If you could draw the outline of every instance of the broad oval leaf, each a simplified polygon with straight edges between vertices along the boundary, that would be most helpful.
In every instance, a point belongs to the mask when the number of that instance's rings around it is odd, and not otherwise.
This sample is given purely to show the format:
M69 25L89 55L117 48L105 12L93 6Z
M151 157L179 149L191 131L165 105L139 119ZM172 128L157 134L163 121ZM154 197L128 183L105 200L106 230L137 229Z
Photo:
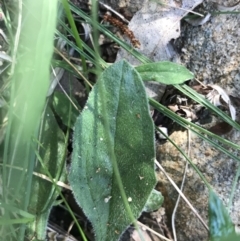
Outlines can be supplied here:
M166 61L162 61L164 62L157 62L145 64L139 66L135 68L139 73L144 81L155 81L168 85L181 84L188 80L192 79L195 75L183 66L172 62Z
M235 233L235 229L230 217L226 209L217 195L212 191L210 191L209 198L209 221L210 237L210 241L215 241L232 240L230 241L240 240L240 236L239 236Z
M123 231L130 225L131 221L128 214L125 210L116 179L113 172L111 153L113 149L127 198L135 219L140 215L147 200L156 182L154 170L154 158L155 154L153 122L149 114L149 108L143 83L138 73L125 61L121 61L114 64L105 70L91 92L85 107L81 114L76 121L73 139L73 148L71 169L69 175L69 180L75 197L77 202L82 208L88 218L92 223L97 241L109 241L118 240ZM110 134L110 143L108 143L106 133ZM106 119L109 124L109 129L106 131Z
M50 107L48 105L44 112L43 118L41 122L41 129L39 135L39 149L38 153L44 166L44 168L41 164L39 160L35 167L34 171L39 174L48 175L45 170L47 169L52 177L56 180L63 181L63 183L66 179L65 169L66 145L66 138L63 132L60 128ZM32 184L31 197L28 208L29 212L35 215L35 220L28 224L27 235L30 241L34 235L37 239L42 240L44 239L46 235L45 233L51 208L59 194L56 190L55 186L49 181L39 176L35 175L33 177Z

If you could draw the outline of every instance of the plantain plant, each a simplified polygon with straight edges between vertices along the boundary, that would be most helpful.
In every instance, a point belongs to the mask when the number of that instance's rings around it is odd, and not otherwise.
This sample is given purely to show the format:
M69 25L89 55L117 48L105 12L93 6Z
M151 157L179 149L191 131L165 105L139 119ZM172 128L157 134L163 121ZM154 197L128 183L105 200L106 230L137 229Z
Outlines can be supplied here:
M66 1L62 0L63 5L57 5L57 0L39 2L28 0L18 0L14 11L18 12L15 28L11 28L11 14L6 13L5 23L12 39L10 47L12 51L11 64L1 96L7 104L1 109L1 113L7 112L4 140L1 146L3 153L0 160L0 179L2 183L0 209L0 232L3 240L45 240L47 223L50 211L56 200L57 196L61 196L79 228L83 240L87 240L63 195L56 181L69 181L76 200L92 224L97 241L119 240L125 229L132 223L137 227L136 220L143 211L153 211L163 203L163 197L153 189L156 183L154 165L155 155L154 128L149 109L149 103L184 127L188 128L228 155L239 161L237 157L222 146L216 144L216 140L223 144L240 149L236 145L197 126L176 115L156 101L147 98L143 81L150 80L173 85L188 96L209 108L238 130L240 126L207 101L184 85L185 81L193 78L193 74L184 67L170 62L150 63L151 61L120 40L92 18ZM100 68L102 73L89 94L88 100L81 113L72 106L78 106L75 101L70 102L62 93L55 92L53 96L47 97L50 80L49 71L53 52L54 32L56 37L64 40L68 46L80 53L83 66L83 78L86 84L89 71L86 64L88 60L96 66L96 73ZM79 38L71 11L80 16L96 29L103 32L129 51L144 64L134 67L122 60L110 66L99 56L96 45L94 51ZM208 185L210 190L209 217L210 237L211 241L237 239L232 223L224 207ZM70 172L66 172L65 165L69 133L73 128L73 147ZM53 66L63 68L79 77L78 67L62 61L52 61ZM70 24L70 28L62 18L63 6ZM56 116L60 117L62 124L67 128L63 131ZM61 31L55 30L57 18ZM66 36L71 35L76 41L77 45ZM216 138L212 141L209 137Z

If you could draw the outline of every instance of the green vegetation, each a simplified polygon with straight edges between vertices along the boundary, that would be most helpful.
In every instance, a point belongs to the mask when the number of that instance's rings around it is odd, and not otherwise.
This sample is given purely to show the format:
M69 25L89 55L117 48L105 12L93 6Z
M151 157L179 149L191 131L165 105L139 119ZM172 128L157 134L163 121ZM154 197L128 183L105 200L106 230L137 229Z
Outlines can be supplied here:
M142 239L141 232L138 228L137 219L143 211L152 211L160 207L163 201L162 194L154 190L156 182L154 166L155 155L154 124L150 115L149 104L185 128L193 132L235 160L240 160L234 153L229 152L226 146L239 149L237 145L222 138L180 117L156 101L147 97L144 86L144 81L151 80L174 86L188 97L208 108L239 131L240 126L228 116L183 83L193 78L193 74L184 67L170 62L161 62L153 63L114 35L96 20L96 2L93 1L91 17L65 0L60 3L56 0L46 1L18 0L16 5L11 6L4 4L6 30L10 39L9 44L11 63L6 66L0 92L1 116L1 139L0 176L0 232L2 240L45 240L47 223L52 206L59 202L57 196L65 204L76 224L83 240L88 240L61 191L61 183L69 182L76 201L92 224L97 241L116 241L132 222L138 230ZM227 211L197 168L186 155L182 153L203 180L210 192L209 214L210 241L225 240L231 237L232 241L238 239ZM111 64L106 63L101 57L97 43L98 31L103 33L135 56L143 64L134 67L124 60ZM81 107L73 96L54 90L57 82L57 77L61 75L59 67L82 80L89 94L86 105ZM65 50L73 49L81 55L81 67L64 60L68 58L63 54L61 60L56 55L51 62L54 50L54 37L63 44ZM73 17L72 12L92 27L94 32L93 49L88 46L79 36ZM69 137L73 130L73 137L70 172L67 171L66 162L68 151ZM50 84L50 71L53 67L55 78ZM97 81L89 77L94 74L98 77ZM94 66L88 68L88 63ZM70 85L70 90L74 87Z

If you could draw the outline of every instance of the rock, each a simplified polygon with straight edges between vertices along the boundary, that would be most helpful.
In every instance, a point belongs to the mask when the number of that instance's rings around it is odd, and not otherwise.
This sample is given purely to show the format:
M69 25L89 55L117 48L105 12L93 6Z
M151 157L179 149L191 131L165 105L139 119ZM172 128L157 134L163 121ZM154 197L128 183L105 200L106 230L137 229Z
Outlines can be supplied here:
M186 23L183 24L181 39L177 40L183 42L181 59L184 64L195 74L197 78L205 84L215 84L221 86L229 95L238 96L240 91L240 84L239 80L240 44L239 40L240 30L240 18L239 14L230 14L226 15L218 15L212 16L211 20L202 26L194 27ZM214 148L210 145L195 135L191 134L191 139L190 148L191 152L190 156L193 162L207 179L226 206L228 205L231 190L238 166L237 162ZM208 233L190 210L183 200L181 201L176 216L176 229L178 241L208 241ZM187 174L187 179L184 189L184 193L189 200L198 211L204 220L208 223L208 191L197 173L190 167ZM175 182L180 186L185 163L185 160L172 144L168 142L158 147L157 152L159 161ZM238 181L230 213L233 221L236 226L240 226L240 186ZM187 132L176 131L169 137L187 152L187 142L188 144ZM160 182L164 185L168 192L171 202L175 203L178 194L161 172L158 176ZM231 132L223 136L225 138L239 145L240 145L240 132L233 130ZM203 6L204 9L214 11L213 7L208 0ZM228 148L228 150L238 156L238 151ZM237 122L240 122L240 116L237 112Z

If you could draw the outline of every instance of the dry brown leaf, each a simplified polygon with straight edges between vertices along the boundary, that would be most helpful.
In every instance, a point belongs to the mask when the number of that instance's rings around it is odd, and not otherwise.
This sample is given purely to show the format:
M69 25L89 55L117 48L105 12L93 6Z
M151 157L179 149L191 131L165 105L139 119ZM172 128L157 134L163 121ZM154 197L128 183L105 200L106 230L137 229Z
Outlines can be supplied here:
M180 20L191 10L204 1L202 0L182 0L181 8L186 10L179 9L179 4L175 1L169 0L163 5L161 5L161 2L153 1L149 1L144 4L141 10L136 13L133 17L128 26L134 33L137 39L140 41L141 45L140 52L154 61L166 60L170 60L171 56L168 55L167 46L170 40L178 38L180 35ZM135 65L140 64L132 55L121 49L118 54L118 59L124 58L132 64ZM166 6L168 3L171 7Z
M232 129L233 127L227 123L225 122L222 122L218 123L212 127L208 129L211 132L217 135L223 135L229 133Z
M179 109L178 105L174 104L176 105L168 105L168 108L174 112L178 111Z
M212 88L212 92L211 90L206 97L213 105L218 106L225 105L220 101L223 100L228 107L231 115L231 117L234 121L236 118L236 111L234 107L232 106L231 101L229 96L225 91L224 89L217 85L207 85Z
M141 237L140 237L138 232L135 230L134 230L131 236L134 241L142 241ZM152 240L146 230L141 230L141 231L144 241L152 241Z
M170 40L178 38L180 35L180 21L187 13L198 5L204 1L202 0L181 0L181 7L178 2L171 0L167 0L169 1L164 1L164 5L161 5L161 1L148 1L144 3L142 9L135 14L130 22L128 26L133 32L135 36L139 41L141 45L140 49L138 51L154 61L168 60L172 60L173 56L172 56L168 46ZM137 65L141 62L136 59L129 53L121 48L118 53L117 60L121 59L125 59L133 65ZM150 97L160 100L165 90L165 85L161 84L158 84L152 94L148 93L148 86L147 88L147 92ZM186 10L179 9L179 7L180 7ZM165 5L168 4L169 6Z
M181 109L184 114L184 118L188 119L190 121L194 121L198 119L198 118L194 112L195 111L185 106L180 106Z

